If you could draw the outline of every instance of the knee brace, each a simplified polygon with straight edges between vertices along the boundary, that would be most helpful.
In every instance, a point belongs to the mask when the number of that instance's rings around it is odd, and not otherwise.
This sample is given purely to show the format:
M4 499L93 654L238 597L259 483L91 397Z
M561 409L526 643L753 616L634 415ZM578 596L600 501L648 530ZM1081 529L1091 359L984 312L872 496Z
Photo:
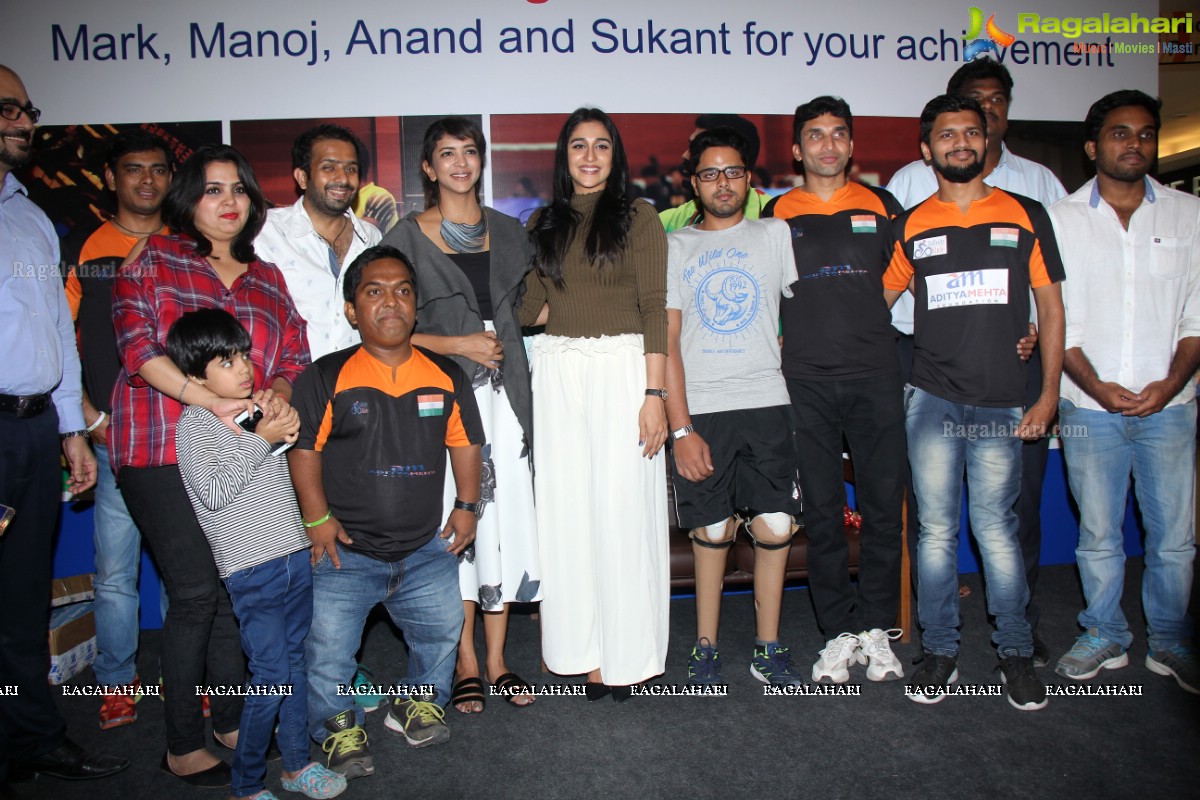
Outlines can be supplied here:
M770 512L766 513L748 512L749 522L746 526L749 535L755 547L767 550L776 550L788 547L798 527L791 515L783 512Z
M693 529L689 532L689 536L693 542L703 547L714 549L726 549L733 544L736 533L736 520L732 517L713 524Z

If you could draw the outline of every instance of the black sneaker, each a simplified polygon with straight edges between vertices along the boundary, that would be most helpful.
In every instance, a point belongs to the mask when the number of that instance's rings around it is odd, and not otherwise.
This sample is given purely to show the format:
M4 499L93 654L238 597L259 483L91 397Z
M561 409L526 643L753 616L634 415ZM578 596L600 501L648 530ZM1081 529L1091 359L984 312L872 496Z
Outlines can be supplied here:
M949 685L957 682L958 677L956 656L943 656L926 652L919 667L910 680L907 694L911 700L924 704L936 704L946 697L946 689Z
M322 724L330 734L323 742L322 748L328 756L327 766L330 770L342 774L348 780L370 775L374 773L373 762L367 744L367 736L362 727L356 724L354 710L348 709L326 720Z
M1034 669L1031 657L1014 655L1001 658L1000 668L1010 704L1019 710L1026 711L1040 710L1047 705L1047 692L1043 682Z

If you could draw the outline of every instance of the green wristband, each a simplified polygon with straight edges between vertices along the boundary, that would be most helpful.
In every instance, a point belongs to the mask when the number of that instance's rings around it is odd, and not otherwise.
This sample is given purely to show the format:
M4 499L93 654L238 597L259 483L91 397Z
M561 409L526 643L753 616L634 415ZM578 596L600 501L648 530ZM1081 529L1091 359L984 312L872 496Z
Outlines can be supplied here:
M332 511L330 508L324 516L312 522L303 522L304 527L309 528L314 528L328 521L332 516Z

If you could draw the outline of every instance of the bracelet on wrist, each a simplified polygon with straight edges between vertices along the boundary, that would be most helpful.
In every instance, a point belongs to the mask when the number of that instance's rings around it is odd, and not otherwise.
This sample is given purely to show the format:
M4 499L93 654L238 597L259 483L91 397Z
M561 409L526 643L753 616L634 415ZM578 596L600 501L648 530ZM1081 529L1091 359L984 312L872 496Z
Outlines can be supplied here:
M332 511L331 509L326 512L326 514L318 519L311 522L304 521L303 524L305 528L313 528L323 524L332 518Z
M473 514L478 518L482 515L483 506L483 502L476 502L472 503L463 501L456 499L453 505L454 509L467 511Z
M181 403L183 403L183 396L186 389L190 383L190 377L186 377L181 387L177 400Z
M98 416L94 422L85 429L88 434L94 432L104 421L108 416L105 411L100 411Z

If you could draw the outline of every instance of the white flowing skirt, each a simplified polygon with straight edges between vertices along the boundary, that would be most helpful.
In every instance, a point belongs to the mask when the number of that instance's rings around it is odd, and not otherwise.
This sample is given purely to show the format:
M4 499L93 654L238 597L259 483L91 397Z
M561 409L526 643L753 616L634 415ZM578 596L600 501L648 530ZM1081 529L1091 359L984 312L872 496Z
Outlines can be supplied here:
M664 672L668 640L669 590L668 526L664 456L662 450L652 459L643 458L637 418L645 397L645 361L641 335L624 334L595 338L572 338L544 335L532 339L531 360L535 425L535 483L540 550L544 581L541 611L544 663L558 674L583 674L599 667L605 682L612 685L634 684Z
M483 611L497 611L510 602L536 602L542 599L541 574L532 480L528 454L524 452L523 431L505 392L494 388L489 382L473 390L485 431L483 497L490 498L479 521L473 549L459 559L459 579L462 599L479 603ZM447 517L455 499L456 489L452 471L447 469L443 506Z

